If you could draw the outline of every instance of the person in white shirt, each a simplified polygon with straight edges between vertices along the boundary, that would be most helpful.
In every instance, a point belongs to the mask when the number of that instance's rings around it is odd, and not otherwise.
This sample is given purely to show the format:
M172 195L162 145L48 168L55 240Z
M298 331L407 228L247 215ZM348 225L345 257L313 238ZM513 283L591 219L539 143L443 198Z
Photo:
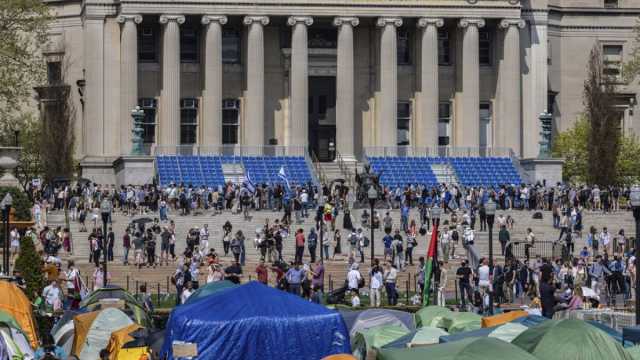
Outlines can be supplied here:
M200 229L199 234L200 242L199 247L202 257L208 251L209 247L209 235L208 224L204 224L202 228Z
M54 310L61 308L61 291L58 285L56 280L52 280L50 284L44 288L42 295L48 308L52 308Z
M185 288L183 290L180 298L181 304L184 304L187 300L193 293L192 285L191 281L188 281L186 284Z
M359 290L359 282L361 281L362 277L358 269L359 268L358 263L354 263L351 267L351 269L348 273L347 276L348 290L357 294Z
M602 244L606 250L608 254L612 254L611 249L611 236L607 229L607 227L603 227L599 237Z
M382 270L379 265L379 260L375 259L370 275L370 302L371 306L376 307L380 307L381 303L380 293L380 289L382 286L383 281Z
M445 228L442 229L444 230L440 232L440 241L442 257L445 263L447 263L449 258L450 250L449 251L450 246L450 242L451 238L452 230Z

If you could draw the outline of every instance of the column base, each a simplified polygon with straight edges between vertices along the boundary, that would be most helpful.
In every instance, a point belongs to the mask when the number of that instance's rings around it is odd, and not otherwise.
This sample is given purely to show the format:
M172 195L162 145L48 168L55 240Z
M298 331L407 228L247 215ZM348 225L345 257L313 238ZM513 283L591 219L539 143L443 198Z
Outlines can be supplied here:
M562 174L563 176L562 168L565 160L560 158L541 159L535 158L529 158L525 159L521 159L520 163L525 172L523 181L533 184L538 182L542 184L553 185L562 182Z
M115 184L116 180L113 168L114 157L107 157L85 156L80 162L80 171L81 177L89 180L96 184L109 185Z

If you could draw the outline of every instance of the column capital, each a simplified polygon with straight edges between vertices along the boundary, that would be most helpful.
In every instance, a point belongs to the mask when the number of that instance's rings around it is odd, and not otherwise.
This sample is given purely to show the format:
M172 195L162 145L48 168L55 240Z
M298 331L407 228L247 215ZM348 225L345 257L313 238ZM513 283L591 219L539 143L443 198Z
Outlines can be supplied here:
M121 24L123 24L128 21L132 21L136 24L138 24L142 23L143 19L142 15L136 14L120 14L117 18L117 22Z
M227 16L221 15L203 15L201 19L201 24L204 25L208 25L211 23L218 23L221 25L226 25L228 20Z
M179 25L180 25L184 24L185 20L185 16L181 15L162 14L164 15L160 15L159 20L160 24L166 24L170 22L171 21L175 21Z
M458 27L462 28L466 28L470 26L476 26L477 28L481 28L485 26L485 21L484 19L476 18L463 18L459 20Z
M359 19L356 17L335 17L333 21L333 25L336 26L342 26L343 24L348 25L352 25L350 26L355 27L359 25Z
M417 23L417 27L425 28L429 26L442 27L444 24L444 19L442 18L437 18L423 17L418 19Z
M523 19L513 18L511 19L502 19L499 24L499 28L505 29L509 28L511 26L516 26L520 29L524 28L525 26L525 22Z
M378 18L376 22L376 26L380 27L384 27L387 25L392 25L396 27L398 27L402 26L403 22L401 18L397 17L380 17L382 18Z
M243 19L243 24L246 25L250 25L254 23L259 23L263 25L264 26L268 25L270 21L269 17L265 16L245 16Z
M299 23L303 23L307 26L311 26L313 23L313 18L309 16L291 16L287 19L287 23L289 26L293 26Z

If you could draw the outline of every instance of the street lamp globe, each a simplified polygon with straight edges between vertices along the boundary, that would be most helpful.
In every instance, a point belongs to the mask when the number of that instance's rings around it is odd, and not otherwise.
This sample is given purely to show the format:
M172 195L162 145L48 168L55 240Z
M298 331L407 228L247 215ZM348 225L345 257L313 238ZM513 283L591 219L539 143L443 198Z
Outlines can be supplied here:
M485 205L485 212L487 216L494 216L496 211L496 203L492 200L494 199L489 198L489 199Z
M371 186L367 192L368 199L371 201L373 201L377 200L378 196L378 193L374 186Z
M440 218L442 212L442 208L441 208L437 205L436 205L432 208L431 212L431 215L433 220L438 221Z

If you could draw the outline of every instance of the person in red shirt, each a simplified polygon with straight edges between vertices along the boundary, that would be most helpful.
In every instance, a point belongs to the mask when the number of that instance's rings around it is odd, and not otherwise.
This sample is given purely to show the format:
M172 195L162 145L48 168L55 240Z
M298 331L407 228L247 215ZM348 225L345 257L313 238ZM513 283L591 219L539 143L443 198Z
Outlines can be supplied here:
M268 269L265 265L265 263L263 259L261 259L258 266L257 265L256 272L258 281L266 285L268 285Z
M304 252L305 241L304 230L299 228L296 232L295 239L296 244L295 259L295 263L302 263L303 256Z

